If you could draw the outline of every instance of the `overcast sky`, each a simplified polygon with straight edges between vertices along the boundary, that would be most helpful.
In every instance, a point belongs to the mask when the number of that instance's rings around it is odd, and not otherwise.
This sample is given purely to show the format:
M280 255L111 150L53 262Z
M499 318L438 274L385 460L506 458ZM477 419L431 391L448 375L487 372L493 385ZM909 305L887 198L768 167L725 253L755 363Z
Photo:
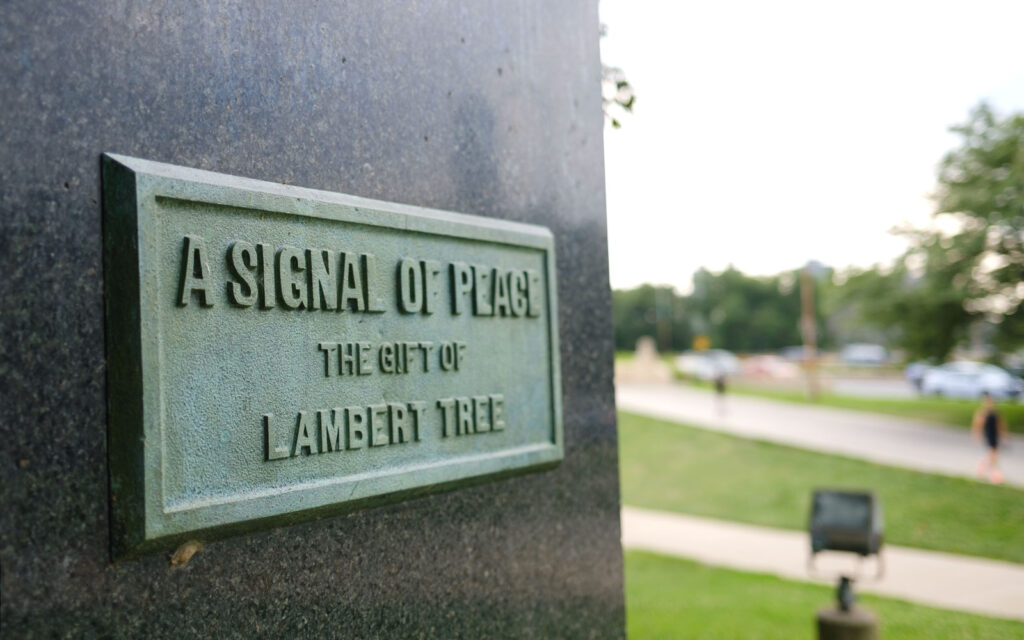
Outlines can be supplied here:
M866 265L895 258L906 245L887 231L904 222L928 224L937 162L957 141L947 127L965 120L971 107L985 97L1002 113L1024 109L1024 1L839 2L761 1L668 2L653 0L600 0L601 18L609 30L601 45L603 62L623 68L638 97L634 114L623 117L623 128L604 130L611 281L617 289L645 282L666 283L687 291L693 271L702 266L718 271L731 264L751 274L771 274L816 259L833 266Z

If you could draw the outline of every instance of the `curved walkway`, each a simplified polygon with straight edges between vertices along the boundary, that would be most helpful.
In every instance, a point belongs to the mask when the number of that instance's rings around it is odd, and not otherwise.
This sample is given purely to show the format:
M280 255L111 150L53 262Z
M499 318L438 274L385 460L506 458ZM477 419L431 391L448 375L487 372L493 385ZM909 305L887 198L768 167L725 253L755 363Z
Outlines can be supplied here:
M689 558L711 565L772 574L789 579L833 583L837 579L812 579L807 572L809 542L807 533L748 525L624 506L622 510L622 541L624 547ZM886 571L883 578L875 583L867 579L857 582L855 590L888 596L937 607L1011 619L1024 620L1024 565L887 545L883 550ZM819 565L823 573L852 565L848 559L837 555L820 559ZM873 563L866 569L873 575Z
M689 425L892 465L929 472L968 477L972 477L985 450L972 441L967 430L878 414L804 405L731 394L726 399L724 416L718 414L712 392L678 385L640 385L618 384L616 390L616 402L620 409L660 418L683 422ZM1007 484L1024 487L1024 442L1019 435L1000 456Z

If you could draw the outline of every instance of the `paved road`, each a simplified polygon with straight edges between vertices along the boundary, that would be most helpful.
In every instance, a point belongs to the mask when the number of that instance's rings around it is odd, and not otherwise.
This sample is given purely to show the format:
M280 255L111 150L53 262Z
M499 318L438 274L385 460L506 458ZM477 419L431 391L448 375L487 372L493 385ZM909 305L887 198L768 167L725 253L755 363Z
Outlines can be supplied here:
M622 540L625 547L690 558L712 565L769 573L790 579L812 580L807 571L809 543L806 532L788 531L629 507L622 507ZM1006 618L1024 620L1024 565L970 557L891 546L883 548L885 572L881 581L862 580L857 582L855 590L875 593L944 608ZM822 554L817 566L822 574L836 576L840 570L855 567L848 554ZM874 575L875 561L869 560L865 565L864 577ZM835 583L836 577L812 581Z
M631 385L619 384L616 391L618 408L656 417L679 421L700 427L913 469L959 476L972 477L984 453L982 446L972 441L967 430L869 413L811 406L733 395L727 396L725 415L718 415L713 392L676 385ZM1000 457L1007 484L1024 487L1024 438L1016 436Z

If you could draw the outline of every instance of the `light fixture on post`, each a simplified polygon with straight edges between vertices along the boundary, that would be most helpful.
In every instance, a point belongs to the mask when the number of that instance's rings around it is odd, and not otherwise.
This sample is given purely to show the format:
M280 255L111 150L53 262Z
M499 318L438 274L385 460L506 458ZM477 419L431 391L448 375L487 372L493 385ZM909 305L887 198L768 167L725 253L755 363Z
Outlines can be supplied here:
M818 554L824 551L833 551L857 554L857 568L853 575L842 573L838 574L837 607L819 610L817 617L819 640L842 638L872 640L877 639L877 617L862 608L855 608L854 580L860 578L860 571L864 560L873 556L876 560L875 579L880 579L885 571L881 553L883 542L883 521L881 503L871 491L817 490L813 494L809 525L811 552L808 563L809 573L820 576L816 562Z

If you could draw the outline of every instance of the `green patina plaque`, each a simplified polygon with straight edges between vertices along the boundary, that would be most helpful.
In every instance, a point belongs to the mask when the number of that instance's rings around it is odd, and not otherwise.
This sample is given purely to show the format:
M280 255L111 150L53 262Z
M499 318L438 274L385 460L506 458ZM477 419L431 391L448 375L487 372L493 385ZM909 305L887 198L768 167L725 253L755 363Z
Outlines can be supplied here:
M109 429L113 553L117 558L189 539L287 523L558 464L563 446L553 237L545 228L415 207L223 175L109 154L103 161Z

